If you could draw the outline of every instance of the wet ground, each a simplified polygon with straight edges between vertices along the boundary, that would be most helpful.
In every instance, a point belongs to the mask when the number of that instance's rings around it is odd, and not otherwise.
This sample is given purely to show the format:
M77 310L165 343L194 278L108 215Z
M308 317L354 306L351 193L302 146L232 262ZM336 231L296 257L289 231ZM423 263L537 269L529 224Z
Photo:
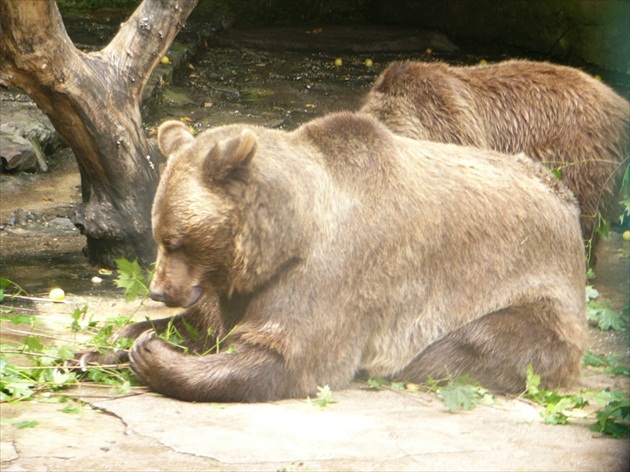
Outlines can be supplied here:
M322 412L299 400L260 405L190 405L147 393L120 399L111 393L88 388L74 392L90 406L77 415L60 414L58 405L36 402L2 406L2 470L369 470L626 470L629 442L595 436L588 430L588 420L575 419L570 426L548 426L541 423L538 407L518 399L500 398L498 404L480 407L468 413L449 414L435 395L367 392L360 385L334 394L339 401ZM180 119L197 129L238 122L290 129L312 118L340 109L356 109L377 75L391 60L408 58L466 63L506 58L502 53L483 56L451 51L443 39L406 32L329 28L314 28L202 35L195 59L179 65L172 83L163 86L157 105L145 108L147 132L152 136L158 123L166 118ZM80 201L78 169L69 150L54 155L48 174L0 176L2 203L0 210L0 276L15 281L35 297L44 297L52 287L63 287L67 294L66 303L35 301L28 305L47 321L40 329L64 338L72 309L86 304L97 319L135 313L139 303L126 303L110 277L95 285L96 269L88 267L81 251L84 241L66 220L70 208ZM615 233L600 246L594 284L619 312L630 300L630 244ZM590 349L601 355L630 355L627 333L605 332L592 328ZM614 377L588 368L582 384L587 387L629 389L627 377ZM149 301L137 316L164 316L173 312ZM39 427L23 430L14 426L18 421L38 419ZM12 336L6 323L2 325L2 337ZM616 83L622 92L627 82Z

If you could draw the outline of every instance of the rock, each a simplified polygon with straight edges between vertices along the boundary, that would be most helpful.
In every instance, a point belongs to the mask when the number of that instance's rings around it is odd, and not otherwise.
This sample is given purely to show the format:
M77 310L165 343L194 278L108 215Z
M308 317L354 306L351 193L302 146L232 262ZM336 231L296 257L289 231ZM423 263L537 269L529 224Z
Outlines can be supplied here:
M62 217L56 217L48 221L48 225L56 227L64 230L78 232L78 230L74 224L68 218Z
M3 92L0 96L2 108L2 123L0 127L0 156L2 172L16 172L20 171L31 172L39 171L46 172L48 168L46 157L65 145L49 120L37 107L33 102L24 95L11 92Z
M28 210L24 210L18 207L11 215L8 222L9 226L18 226L25 225L31 223L40 223L43 221L41 216Z
M38 166L38 159L34 148L28 140L18 135L14 134L5 133L4 130L0 130L0 152L1 168L2 172L11 171L21 171L32 172L37 170Z

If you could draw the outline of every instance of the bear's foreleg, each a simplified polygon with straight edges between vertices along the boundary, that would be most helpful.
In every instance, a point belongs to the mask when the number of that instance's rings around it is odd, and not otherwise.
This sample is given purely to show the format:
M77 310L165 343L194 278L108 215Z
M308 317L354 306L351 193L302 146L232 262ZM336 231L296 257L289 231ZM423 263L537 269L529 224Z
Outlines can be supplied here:
M143 332L150 331L162 335L170 332L177 335L183 339L182 345L188 348L191 352L198 353L205 352L215 345L219 336L224 336L222 319L218 316L209 315L207 310L193 308L175 316L153 320L146 320L130 324L120 329L113 337L114 341L126 338L131 339L137 339ZM74 360L67 363L67 367L78 367L85 368L89 365L110 365L123 364L129 362L128 350L111 350L103 352L95 350L77 352Z
M130 352L130 367L138 379L153 390L168 396L186 401L209 402L260 402L290 397L296 393L290 389L291 380L281 356L271 349L239 343L233 346L231 351L202 356L186 355L173 349L164 341L154 336L151 331L147 331L137 339Z

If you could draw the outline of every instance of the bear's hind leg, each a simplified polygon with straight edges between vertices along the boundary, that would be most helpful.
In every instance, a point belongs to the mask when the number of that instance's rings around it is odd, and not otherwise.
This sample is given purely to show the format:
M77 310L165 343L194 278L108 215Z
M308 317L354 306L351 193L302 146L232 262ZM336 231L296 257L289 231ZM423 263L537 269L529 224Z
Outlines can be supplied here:
M421 353L401 372L393 376L402 381L425 382L429 376L438 380L468 375L483 386L499 393L519 393L525 390L527 365L531 364L535 372L541 376L541 385L546 388L555 388L569 385L578 375L583 354L582 341L582 330L580 326L554 308L552 302L542 300L531 304L506 308L486 315L445 336L428 347Z

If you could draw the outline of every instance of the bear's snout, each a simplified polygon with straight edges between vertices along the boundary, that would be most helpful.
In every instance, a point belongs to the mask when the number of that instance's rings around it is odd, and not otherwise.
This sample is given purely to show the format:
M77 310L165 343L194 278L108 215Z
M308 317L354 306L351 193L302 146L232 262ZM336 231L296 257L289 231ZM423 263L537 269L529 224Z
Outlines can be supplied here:
M160 302L166 303L166 297L165 293L161 288L157 288L152 284L150 288L150 290L149 295L152 300Z
M187 308L195 304L200 299L203 292L200 286L193 286L187 297L180 299L175 297L169 296L164 289L156 284L151 284L149 296L152 300L164 303L167 307L178 307Z

